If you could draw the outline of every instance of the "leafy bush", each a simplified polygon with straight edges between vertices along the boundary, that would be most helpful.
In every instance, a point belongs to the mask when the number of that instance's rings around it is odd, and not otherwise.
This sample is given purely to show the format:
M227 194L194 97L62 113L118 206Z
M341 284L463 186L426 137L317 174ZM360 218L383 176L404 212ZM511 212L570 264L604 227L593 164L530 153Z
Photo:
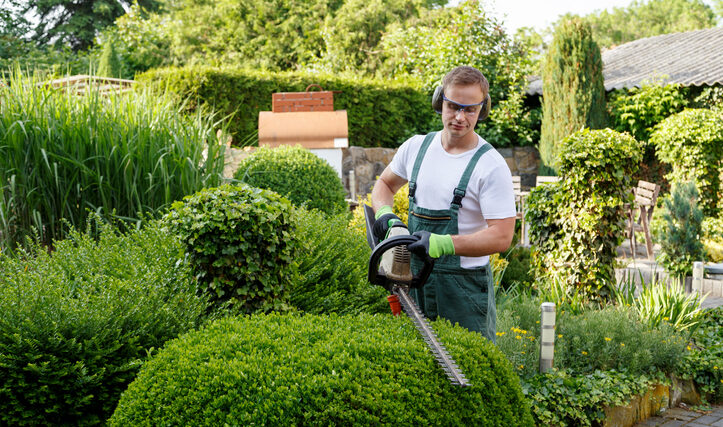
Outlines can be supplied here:
M573 18L562 22L557 26L553 40L548 50L542 75L544 89L543 106L543 115L539 148L542 161L545 166L556 169L561 149L567 144L562 140L582 128L603 128L607 121L605 107L605 94L603 74L603 65L599 47L593 39L590 25L578 18Z
M623 203L631 202L632 175L641 159L642 151L640 144L631 137L608 129L600 130L585 129L566 138L559 162L559 170L563 179L559 182L534 188L528 198L526 220L530 225L530 239L533 244L533 266L536 280L540 287L547 286L554 280L562 280L566 286L578 290L588 300L608 300L611 296L609 287L615 282L614 265L616 249L623 240L625 227Z
M273 314L221 320L198 332L188 334L168 345L144 366L136 381L128 387L110 421L110 425L166 424L189 425L205 424L278 425L306 424L313 425L364 425L394 423L404 425L533 425L528 406L522 395L518 379L503 356L492 343L473 333L443 321L433 322L440 337L473 386L462 391L449 383L408 318L404 317L359 315L353 317Z
M164 221L183 243L185 251L197 279L199 292L208 295L215 304L245 313L284 309L287 289L293 278L291 266L296 248L293 238L294 227L291 218L291 203L275 193L242 184L238 186L226 185L201 191L173 204Z
M386 313L390 310L386 300L387 292L381 287L369 284L367 280L367 266L371 251L365 239L347 226L348 220L347 215L327 216L320 212L297 209L294 215L297 228L295 235L300 247L296 259L300 275L289 287L290 303L301 310L314 314L331 313L350 314L362 312L373 313Z
M651 328L638 320L638 316L632 311L622 308L609 307L601 310L590 310L581 315L563 315L558 318L556 328L557 336L555 346L555 366L563 367L579 374L588 374L598 370L608 370L625 371L635 375L659 372L669 373L675 372L677 362L685 354L686 342L668 323L662 323L656 328Z
M687 105L687 88L677 84L664 85L662 79L642 81L642 86L624 90L617 90L612 92L608 103L611 124L617 132L629 132L637 141L648 141L656 125L664 119L673 114L678 113Z
M335 170L324 160L300 146L282 146L272 149L264 147L259 148L252 154L241 161L235 174L235 178L252 186L271 190L285 197L298 206L304 206L310 209L318 209L328 214L340 213L348 209L345 199L345 189Z
M605 419L604 407L627 405L632 398L648 391L651 386L665 380L657 376L631 375L623 372L598 370L586 375L574 375L564 370L555 370L523 381L523 390L531 405L533 415L537 425L571 426L582 426L601 425Z
M223 153L219 151L211 119L197 114L194 120L183 116L168 96L151 95L148 91L118 95L101 96L97 90L90 90L82 96L77 96L74 90L54 90L17 74L8 86L0 85L0 170L0 247L11 248L29 234L34 226L44 244L64 236L63 221L82 228L90 211L131 221L139 218L139 213L156 214L183 196L219 182L223 165ZM204 153L203 143L210 143L210 153Z
M703 213L697 204L698 192L693 182L675 184L670 198L665 199L664 204L665 208L662 217L666 224L664 233L659 236L659 240L661 248L657 260L666 270L677 278L692 274L693 262L705 259L704 247L701 242Z
M723 184L721 180L720 172L723 168L723 109L687 109L682 112L671 116L661 122L651 136L650 140L655 146L658 157L661 161L672 165L672 170L666 177L672 184L690 181L694 181L700 194L699 202L704 214L711 217L716 217L723 206L719 195Z
M66 240L54 242L55 250L50 254L38 246L16 258L0 255L0 395L0 425L76 425L101 424L111 415L122 392L135 376L146 357L167 340L196 327L206 307L206 301L196 296L188 263L176 261L181 244L155 223L138 230L119 235L110 225L102 225L93 220L84 234L72 228Z
M540 334L540 326L541 308L537 299L522 297L516 300L514 304L507 304L498 314L496 338L499 349L505 354L520 377L527 378L535 375L539 370Z
M723 213L717 218L705 218L702 223L703 233L704 237L702 241L709 261L716 262L723 262Z
M517 283L524 285L530 284L535 279L531 271L531 251L529 248L522 246L515 246L504 253L503 258L507 260L508 264L506 267L502 280L502 285L506 288L510 287L512 284Z
M711 402L723 402L723 308L719 307L704 312L704 316L700 326L693 335L692 344L679 369L681 377L685 379L693 379L698 387Z
M347 110L349 126L349 141L353 146L374 147L397 147L407 138L419 133L427 133L438 120L430 105L430 93L419 90L419 83L412 80L397 81L342 77L330 74L313 74L301 72L268 72L244 70L233 68L187 67L151 70L138 76L137 80L169 90L187 100L186 107L193 112L201 105L209 106L223 116L232 115L232 120L227 124L234 140L240 141L257 130L259 111L271 111L272 94L276 92L302 92L311 83L317 83L327 90L342 91L334 95L334 109Z

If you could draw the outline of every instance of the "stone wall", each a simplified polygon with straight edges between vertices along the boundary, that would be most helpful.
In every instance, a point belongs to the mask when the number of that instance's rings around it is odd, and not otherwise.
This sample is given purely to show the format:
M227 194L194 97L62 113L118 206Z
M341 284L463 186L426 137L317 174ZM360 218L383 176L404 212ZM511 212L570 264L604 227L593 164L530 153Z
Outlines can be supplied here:
M350 195L349 180L349 172L354 170L356 183L356 194L362 196L371 192L374 182L393 158L396 149L380 148L347 147L343 149L343 183ZM521 176L522 189L527 190L534 186L540 162L540 155L535 147L514 147L512 148L503 148L497 150L505 159L513 175Z

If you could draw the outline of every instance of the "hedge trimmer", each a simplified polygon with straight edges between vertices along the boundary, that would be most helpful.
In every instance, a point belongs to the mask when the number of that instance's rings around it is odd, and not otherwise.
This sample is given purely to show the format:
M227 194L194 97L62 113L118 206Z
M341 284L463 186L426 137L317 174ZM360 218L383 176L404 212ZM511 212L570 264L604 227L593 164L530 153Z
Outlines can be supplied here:
M464 387L471 385L444 346L439 340L429 321L421 311L409 294L409 289L423 287L433 268L434 260L426 259L423 267L417 276L411 273L411 255L406 246L417 241L417 237L410 235L407 227L398 226L391 228L390 235L386 240L380 242L373 236L372 229L375 216L371 207L365 204L364 210L368 243L373 250L369 261L368 272L368 278L369 282L383 287L391 293L388 299L395 315L399 313L399 306L412 321L438 363L452 384Z

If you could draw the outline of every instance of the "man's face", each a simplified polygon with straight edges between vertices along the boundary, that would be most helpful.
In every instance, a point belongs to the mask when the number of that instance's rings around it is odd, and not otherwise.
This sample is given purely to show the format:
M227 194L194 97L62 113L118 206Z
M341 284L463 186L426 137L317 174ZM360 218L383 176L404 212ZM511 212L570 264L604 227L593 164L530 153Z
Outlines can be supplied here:
M473 131L482 108L480 104L485 98L480 85L476 84L462 86L456 85L449 85L445 90L442 111L442 117L444 128L452 138L461 138ZM465 105L469 105L469 107L462 108L460 104Z

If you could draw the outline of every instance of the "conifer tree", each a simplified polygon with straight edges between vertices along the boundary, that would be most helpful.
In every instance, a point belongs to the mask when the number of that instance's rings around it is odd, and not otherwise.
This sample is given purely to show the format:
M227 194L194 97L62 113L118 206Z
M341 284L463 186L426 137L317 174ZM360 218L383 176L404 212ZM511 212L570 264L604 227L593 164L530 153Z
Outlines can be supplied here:
M590 26L577 17L563 22L558 26L546 57L542 75L543 79L543 116L539 149L544 167L554 170L561 143L564 138L583 128L601 129L606 126L605 93L603 75L603 65L599 47L593 39Z
M108 40L104 45L102 50L97 73L98 76L118 78L122 77L122 65L115 47L115 40Z

